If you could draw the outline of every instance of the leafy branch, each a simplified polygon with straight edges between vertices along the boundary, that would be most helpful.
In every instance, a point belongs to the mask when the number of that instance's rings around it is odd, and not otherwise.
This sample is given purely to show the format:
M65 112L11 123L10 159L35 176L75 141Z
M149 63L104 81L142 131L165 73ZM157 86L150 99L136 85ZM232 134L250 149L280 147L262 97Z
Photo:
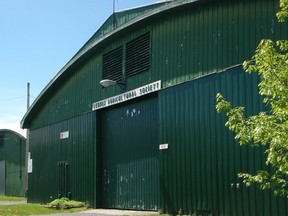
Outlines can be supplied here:
M288 41L284 40L275 43L271 40L266 39L261 41L256 50L252 60L243 62L243 67L247 73L256 73L260 76L259 93L264 97L263 102L267 106L267 111L258 113L257 115L245 117L245 107L240 107L232 108L231 103L226 100L219 92L216 97L217 104L216 108L218 112L225 112L228 117L225 126L235 133L235 139L242 145L250 145L254 147L261 145L266 146L265 154L267 170L259 170L256 174L246 173L239 173L238 176L242 178L247 187L254 183L258 183L261 189L272 189L276 195L288 196ZM280 0L280 11L276 14L280 22L284 22L288 15L288 0Z

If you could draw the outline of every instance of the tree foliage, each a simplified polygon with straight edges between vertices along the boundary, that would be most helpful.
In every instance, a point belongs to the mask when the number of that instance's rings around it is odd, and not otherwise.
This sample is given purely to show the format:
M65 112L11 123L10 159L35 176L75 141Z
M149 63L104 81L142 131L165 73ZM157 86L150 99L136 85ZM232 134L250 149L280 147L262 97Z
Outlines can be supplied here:
M248 145L257 146L261 145L266 146L265 150L267 170L260 170L256 173L239 173L238 176L242 178L244 183L248 186L254 183L258 183L261 189L272 189L276 195L288 196L288 41L286 40L273 42L272 40L262 40L258 46L252 60L244 62L243 65L246 72L251 73L258 73L260 77L259 94L263 96L263 101L267 107L267 111L258 113L257 115L245 117L245 107L240 107L232 108L231 103L226 100L219 92L216 97L217 103L216 108L218 112L224 111L228 117L228 119L225 125L232 131L235 132L235 139L239 141L240 145ZM280 0L280 10L277 15L279 21L283 23L288 16L288 0Z
M277 14L277 15L279 22L283 22L287 19L288 15L288 0L280 0L279 6L280 4L280 10Z

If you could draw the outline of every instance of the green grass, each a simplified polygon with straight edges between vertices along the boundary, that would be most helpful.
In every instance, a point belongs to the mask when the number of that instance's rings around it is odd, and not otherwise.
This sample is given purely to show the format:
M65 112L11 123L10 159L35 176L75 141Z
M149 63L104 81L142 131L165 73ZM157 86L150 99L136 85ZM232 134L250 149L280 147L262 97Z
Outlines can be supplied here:
M14 215L16 216L27 215L25 216L32 215L51 214L65 213L69 213L83 211L88 210L85 208L78 208L55 210L56 209L46 208L45 206L38 204L20 204L18 205L8 205L0 206L0 215L5 215L10 216Z
M4 196L0 196L0 201L22 201L27 199L23 197L14 197Z
M51 215L55 214L64 213L71 213L75 212L84 211L88 209L84 207L80 208L62 209L56 210L58 209L48 208L43 205L39 204L17 204L15 205L6 205L0 206L0 215L11 216L19 216L23 215L27 216L32 215L46 215L51 214ZM0 202L3 201L21 201L26 199L22 197L14 197L0 196ZM153 214L149 215L149 214L145 216L170 216L166 214Z

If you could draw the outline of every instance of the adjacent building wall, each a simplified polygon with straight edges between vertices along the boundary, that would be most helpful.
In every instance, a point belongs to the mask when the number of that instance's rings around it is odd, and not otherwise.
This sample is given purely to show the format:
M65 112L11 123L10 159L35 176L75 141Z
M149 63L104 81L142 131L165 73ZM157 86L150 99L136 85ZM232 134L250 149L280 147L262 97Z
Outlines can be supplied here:
M2 188L1 189L2 195L9 196L24 196L26 191L24 187L26 179L25 178L25 157L26 139L21 135L13 131L5 129L0 129L0 154L1 168L0 173L1 177L1 181L5 181L0 184Z

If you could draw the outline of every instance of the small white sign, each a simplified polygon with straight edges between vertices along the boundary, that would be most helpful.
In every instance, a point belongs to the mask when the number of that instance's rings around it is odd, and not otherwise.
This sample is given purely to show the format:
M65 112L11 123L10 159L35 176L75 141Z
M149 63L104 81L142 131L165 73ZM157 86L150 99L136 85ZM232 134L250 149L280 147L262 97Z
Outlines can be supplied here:
M69 131L64 131L66 132L61 132L60 135L60 139L65 139L69 138Z
M159 149L162 150L168 149L168 143L166 144L161 144L159 145Z
M33 163L32 159L28 159L28 173L32 173L33 167Z

